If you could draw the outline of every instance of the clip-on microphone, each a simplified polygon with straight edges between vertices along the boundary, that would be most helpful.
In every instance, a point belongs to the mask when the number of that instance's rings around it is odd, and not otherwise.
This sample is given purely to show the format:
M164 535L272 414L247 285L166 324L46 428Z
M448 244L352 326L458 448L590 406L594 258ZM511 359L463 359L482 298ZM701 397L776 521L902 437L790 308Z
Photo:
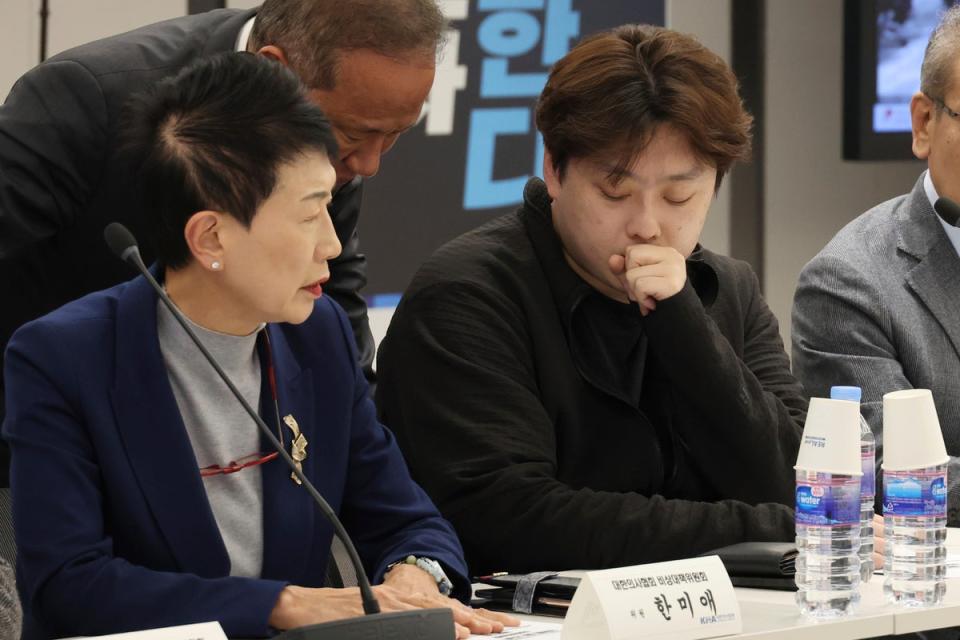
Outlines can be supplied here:
M952 226L956 227L960 226L960 205L948 198L943 197L939 197L934 206L935 212L945 221Z

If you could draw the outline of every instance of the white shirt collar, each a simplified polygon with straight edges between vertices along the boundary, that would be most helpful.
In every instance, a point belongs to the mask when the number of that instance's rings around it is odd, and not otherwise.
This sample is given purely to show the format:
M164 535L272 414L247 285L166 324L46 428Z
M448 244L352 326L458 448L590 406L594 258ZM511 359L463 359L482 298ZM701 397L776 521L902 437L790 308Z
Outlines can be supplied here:
M959 257L960 255L960 229L949 224L937 215L937 217ZM939 198L928 169L925 173L924 178L924 189L932 209Z
M929 169L924 172L924 189L932 208L939 197L939 196L934 185L933 184Z
M253 27L255 19L255 15L247 20L238 35L235 47L235 50L240 52L248 50L247 49L249 37Z

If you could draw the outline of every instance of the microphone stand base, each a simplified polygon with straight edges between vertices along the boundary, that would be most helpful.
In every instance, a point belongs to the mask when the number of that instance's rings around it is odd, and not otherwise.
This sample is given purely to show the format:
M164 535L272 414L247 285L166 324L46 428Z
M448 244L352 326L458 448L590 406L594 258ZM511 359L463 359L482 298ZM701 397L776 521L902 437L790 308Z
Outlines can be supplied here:
M376 614L295 628L276 636L276 640L378 640L382 639L427 640L453 640L456 636L452 610L445 608L438 608Z

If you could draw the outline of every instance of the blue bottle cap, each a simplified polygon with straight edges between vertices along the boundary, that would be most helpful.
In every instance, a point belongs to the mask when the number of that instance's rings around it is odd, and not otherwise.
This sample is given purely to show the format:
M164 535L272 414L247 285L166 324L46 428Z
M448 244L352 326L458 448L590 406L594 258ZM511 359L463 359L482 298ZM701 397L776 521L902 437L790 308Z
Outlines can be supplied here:
M831 399L844 400L859 402L861 401L862 391L860 387L854 386L833 386L831 388L830 395Z

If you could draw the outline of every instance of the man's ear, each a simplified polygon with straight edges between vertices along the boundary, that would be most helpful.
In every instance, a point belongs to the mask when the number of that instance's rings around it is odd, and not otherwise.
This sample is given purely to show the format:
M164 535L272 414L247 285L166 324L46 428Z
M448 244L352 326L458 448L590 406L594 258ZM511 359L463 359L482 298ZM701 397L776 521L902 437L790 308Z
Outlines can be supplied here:
M193 258L200 264L201 268L212 270L218 270L223 266L224 247L221 236L223 230L222 219L224 214L207 210L194 213L188 220L184 228L184 237Z
M917 92L912 98L910 106L912 133L912 150L917 159L926 160L929 155L933 124L936 117L936 106L930 98L921 92Z
M257 50L256 54L261 55L282 64L287 67L290 67L288 59L284 51L280 48L274 45L266 45Z

